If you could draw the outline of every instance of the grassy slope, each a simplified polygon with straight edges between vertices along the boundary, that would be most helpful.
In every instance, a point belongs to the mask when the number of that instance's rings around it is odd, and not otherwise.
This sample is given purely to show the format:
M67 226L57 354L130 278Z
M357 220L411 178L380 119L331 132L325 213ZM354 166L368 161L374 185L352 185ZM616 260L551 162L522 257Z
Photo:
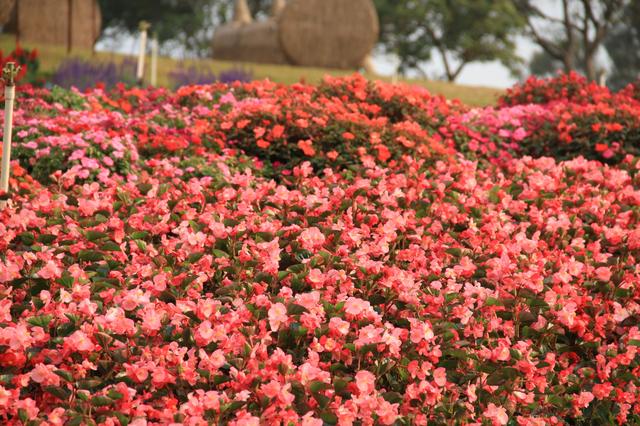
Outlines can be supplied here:
M209 60L189 60L181 61L161 56L158 61L158 84L163 85L169 85L168 74L182 62L187 65L197 62L208 66L215 72L239 66L250 71L256 79L268 78L273 81L288 84L298 82L302 80L311 83L319 82L323 76L328 74L335 76L349 74L349 71L326 69L245 63L241 64L223 61ZM488 105L494 103L497 96L501 93L500 89L459 85L440 81L412 80L400 80L408 83L423 86L433 93L441 94L450 99L458 99L470 105ZM34 46L25 43L23 47L37 47L40 53L41 71L45 73L52 73L67 55L65 47L40 45ZM119 61L125 58L125 55L103 52L98 52L94 54L87 52L77 52L72 55L99 60L108 60ZM15 38L10 35L0 35L0 48L4 52L10 52L15 47ZM390 77L383 77L372 75L366 77L390 81Z

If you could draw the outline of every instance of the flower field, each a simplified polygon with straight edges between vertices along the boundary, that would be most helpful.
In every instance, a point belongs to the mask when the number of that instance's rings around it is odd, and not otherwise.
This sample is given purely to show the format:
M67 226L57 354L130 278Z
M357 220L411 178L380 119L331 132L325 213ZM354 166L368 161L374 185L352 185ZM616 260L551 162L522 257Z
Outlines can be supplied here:
M11 206L0 212L0 423L12 425L261 425L392 425L461 424L494 425L605 424L640 423L640 151L640 89L632 86L616 94L569 74L552 80L531 80L510 90L495 107L471 108L416 88L368 81L359 76L326 79L322 84L285 86L264 81L240 84L184 87L175 92L152 88L79 92L22 88L16 110L11 187Z

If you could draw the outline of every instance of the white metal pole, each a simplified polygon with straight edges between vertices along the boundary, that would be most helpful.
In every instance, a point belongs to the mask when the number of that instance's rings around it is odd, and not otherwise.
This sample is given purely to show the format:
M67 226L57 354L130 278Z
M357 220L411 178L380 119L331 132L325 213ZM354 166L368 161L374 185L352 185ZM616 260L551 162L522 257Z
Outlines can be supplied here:
M151 86L157 86L157 71L158 49L158 41L157 36L154 35L151 45L151 63L150 65L151 69L151 73L150 82Z
M146 54L147 32L149 28L149 23L142 21L139 26L140 32L140 42L136 76L138 81L138 84L142 85L144 78L144 63Z
M15 78L19 70L13 62L8 62L3 70L3 77L5 84L5 107L3 140L2 161L0 179L0 190L7 193L10 173L10 162L12 134L13 108L15 96ZM7 200L0 200L0 209L6 208L7 204Z

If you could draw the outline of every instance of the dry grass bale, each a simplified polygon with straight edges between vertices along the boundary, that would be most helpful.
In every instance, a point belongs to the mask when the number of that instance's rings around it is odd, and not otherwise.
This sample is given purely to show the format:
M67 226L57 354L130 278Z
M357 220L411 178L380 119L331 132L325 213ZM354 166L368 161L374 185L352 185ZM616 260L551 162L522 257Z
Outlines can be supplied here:
M286 6L286 1L284 0L273 0L272 2L270 14L273 17L278 16Z
M0 26L4 26L8 24L11 19L14 12L15 5L17 0L0 0Z
M28 43L61 45L76 49L91 50L100 34L101 26L101 13L97 0L17 0L16 6L17 14L16 20L17 26L13 30L18 32L20 40Z
M276 64L287 64L288 61L281 48L279 43L278 28L275 20L266 20L261 22L254 22L250 24L243 24L233 23L222 26L216 31L212 47L214 59L247 62L267 63Z
M249 23L253 20L251 16L249 8L246 0L235 0L233 22L242 23Z
M379 24L375 8L371 0L290 0L279 16L279 27L280 42L285 53L292 63L296 65L351 69L360 67L366 56L374 46L378 36Z

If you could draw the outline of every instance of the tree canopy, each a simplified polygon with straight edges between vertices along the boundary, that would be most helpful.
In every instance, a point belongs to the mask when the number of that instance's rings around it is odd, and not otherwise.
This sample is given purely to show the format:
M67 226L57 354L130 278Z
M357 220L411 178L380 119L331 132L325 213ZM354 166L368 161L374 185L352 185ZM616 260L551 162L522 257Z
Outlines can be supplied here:
M399 72L405 72L413 68L425 74L422 65L436 54L442 62L445 70L445 78L451 81L455 80L468 63L498 60L513 71L519 60L515 51L515 37L524 23L510 0L375 0L381 22L381 44L386 52L396 54L400 61Z

